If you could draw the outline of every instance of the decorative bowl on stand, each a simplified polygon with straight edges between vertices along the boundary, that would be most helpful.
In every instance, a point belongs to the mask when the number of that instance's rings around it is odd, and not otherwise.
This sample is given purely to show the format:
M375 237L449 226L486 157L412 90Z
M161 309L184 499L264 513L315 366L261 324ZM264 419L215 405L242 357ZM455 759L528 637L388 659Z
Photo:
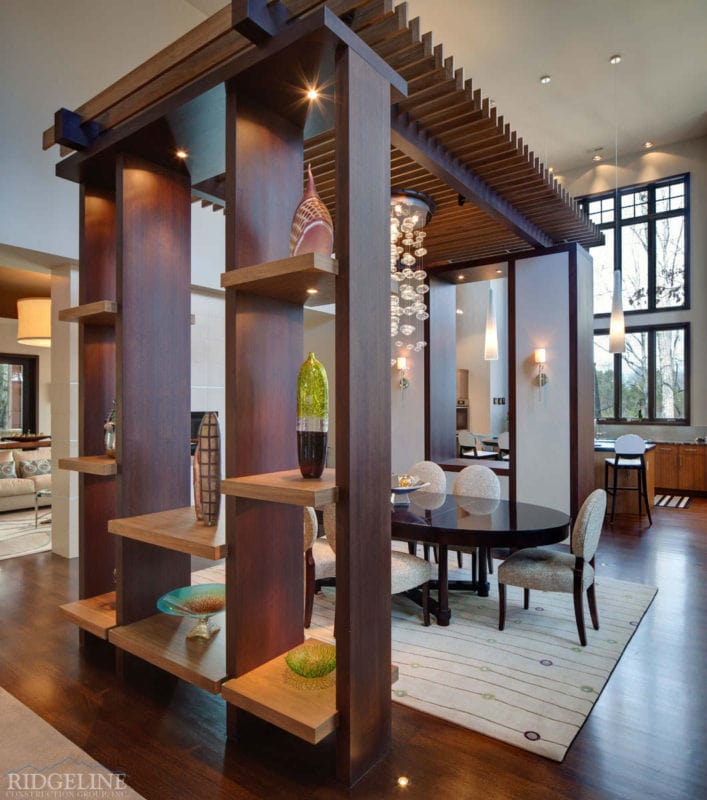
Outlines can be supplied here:
M159 610L170 615L194 617L197 621L195 625L188 633L186 638L203 638L208 639L221 629L210 621L212 617L225 609L225 584L199 584L201 585L188 586L172 590L161 597L157 601L157 606Z
M410 501L409 494L413 492L430 486L430 482L422 482L416 476L410 475L392 475L391 498L392 505L409 505Z

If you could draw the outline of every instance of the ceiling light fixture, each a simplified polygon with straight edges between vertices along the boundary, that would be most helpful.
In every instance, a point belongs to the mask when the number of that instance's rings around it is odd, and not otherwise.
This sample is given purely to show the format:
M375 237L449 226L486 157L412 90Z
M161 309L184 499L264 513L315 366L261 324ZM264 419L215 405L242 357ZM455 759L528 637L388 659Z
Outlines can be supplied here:
M649 149L653 147L654 147L654 143L651 141L647 141L643 143L642 147L645 149Z
M614 353L623 353L625 349L625 324L622 300L622 275L620 270L615 269L613 277L613 283L612 306L610 318L609 343L609 352ZM614 97L615 130L614 143L615 147L614 158L615 173L614 214L618 215L620 205L619 201L618 168L618 104L616 71L614 71L613 91ZM617 65L622 61L620 55L615 55L610 58L610 64Z
M186 150L182 149L178 149L175 154L177 158L183 160L187 158L188 158L188 153Z
M498 335L495 308L493 301L493 290L489 285L489 292L485 332L484 349L484 360L498 360Z
M541 76L539 80L542 85L546 85L550 83L551 81L551 76L547 74L546 74L542 76Z
M51 347L51 299L44 297L17 299L17 343L37 347Z
M319 92L316 88L312 87L307 91L306 95L307 97L310 101L312 101L317 100L319 96Z

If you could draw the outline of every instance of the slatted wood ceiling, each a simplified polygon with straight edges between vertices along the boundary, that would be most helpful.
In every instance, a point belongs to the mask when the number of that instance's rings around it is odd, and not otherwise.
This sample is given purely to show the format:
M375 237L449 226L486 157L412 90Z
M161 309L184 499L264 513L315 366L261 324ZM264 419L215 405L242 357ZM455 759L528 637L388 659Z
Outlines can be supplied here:
M552 178L536 156L471 81L454 64L453 56L445 57L442 44L434 45L431 32L421 33L419 18L408 21L406 2L393 7L393 0L327 0L327 5L346 20L361 38L408 81L408 96L393 108L393 118L402 126L423 137L425 142L453 158L455 164L472 172L555 243L575 241L589 247L602 241L599 230L585 218L567 192ZM78 109L83 119L98 119L105 127L116 126L159 96L173 91L177 79L170 69L178 60L182 76L187 72L192 79L251 46L244 38L230 28L230 8L224 8L196 29ZM437 202L437 211L427 230L428 267L457 261L489 258L530 249L531 245L510 228L468 201L459 206L458 193L395 147L391 149L391 186L426 192ZM319 192L333 215L335 202L333 132L327 132L305 141L305 162L311 162ZM294 17L323 4L314 0L282 0ZM54 142L51 128L44 134L45 147Z

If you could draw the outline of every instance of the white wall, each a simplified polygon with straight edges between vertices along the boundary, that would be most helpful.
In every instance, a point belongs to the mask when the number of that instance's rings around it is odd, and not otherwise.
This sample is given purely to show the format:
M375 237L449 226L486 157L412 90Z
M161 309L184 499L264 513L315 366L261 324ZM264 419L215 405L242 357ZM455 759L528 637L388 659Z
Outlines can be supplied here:
M516 494L517 500L555 508L570 513L570 457L569 334L568 275L569 261L567 252L517 260L515 286L516 320L516 448L513 455L516 465ZM545 347L547 360L546 371L549 382L541 393L533 381L537 371L533 358L534 348Z
M704 356L703 345L707 340L707 228L705 221L707 210L707 136L661 148L657 148L620 159L618 181L620 186L653 181L680 173L689 172L691 176L691 222L690 291L692 308L688 310L648 314L627 319L627 325L666 322L691 322L691 426L702 428L707 425L707 362ZM611 191L615 185L614 165L607 164L566 173L561 181L573 196ZM679 436L690 435L694 432L689 428L690 433L680 432ZM606 323L602 321L600 327L606 327ZM658 427L657 436L662 431Z
M0 5L0 134L3 145L0 151L0 174L2 178L0 197L0 243L73 258L78 257L78 184L55 178L54 167L60 157L58 146L42 152L42 132L52 125L55 111L61 107L76 108L204 19L204 15L182 0L122 0L118 3L92 0L73 0L63 3L47 0L4 0Z

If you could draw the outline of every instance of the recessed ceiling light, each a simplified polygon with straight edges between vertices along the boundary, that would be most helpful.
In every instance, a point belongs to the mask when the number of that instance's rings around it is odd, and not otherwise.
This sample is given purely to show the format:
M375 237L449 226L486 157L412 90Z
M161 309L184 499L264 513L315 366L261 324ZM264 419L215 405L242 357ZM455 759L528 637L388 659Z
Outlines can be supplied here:
M307 91L307 98L312 101L317 99L319 97L319 93L317 89L313 87Z
M308 288L307 290L306 288L306 293L310 295L314 295L318 294L318 289L314 288Z
M654 145L655 144L651 141L647 141L642 144L643 148L648 149L652 148Z
M600 154L596 153L595 153L592 158L592 159L594 162L598 162L602 160L602 156Z
M502 274L503 270L499 268L499 269L496 270L496 274Z
M407 787L409 784L409 780L407 776L400 776L397 780L397 782L398 786L403 787Z
M178 149L175 154L177 158L184 160L188 157L188 153L186 150L182 149Z
M461 274L460 273L457 277L457 278L459 281L463 281L464 280L464 276Z
M616 65L620 63L622 59L620 54L615 54L611 56L609 61L611 65Z
M461 308L457 308L456 310L456 314L459 315L463 315L464 312L463 311Z
M550 83L551 81L551 76L547 74L542 76L539 78L541 84L546 85Z
M554 167L550 166L548 169L548 171L550 174L554 173Z

